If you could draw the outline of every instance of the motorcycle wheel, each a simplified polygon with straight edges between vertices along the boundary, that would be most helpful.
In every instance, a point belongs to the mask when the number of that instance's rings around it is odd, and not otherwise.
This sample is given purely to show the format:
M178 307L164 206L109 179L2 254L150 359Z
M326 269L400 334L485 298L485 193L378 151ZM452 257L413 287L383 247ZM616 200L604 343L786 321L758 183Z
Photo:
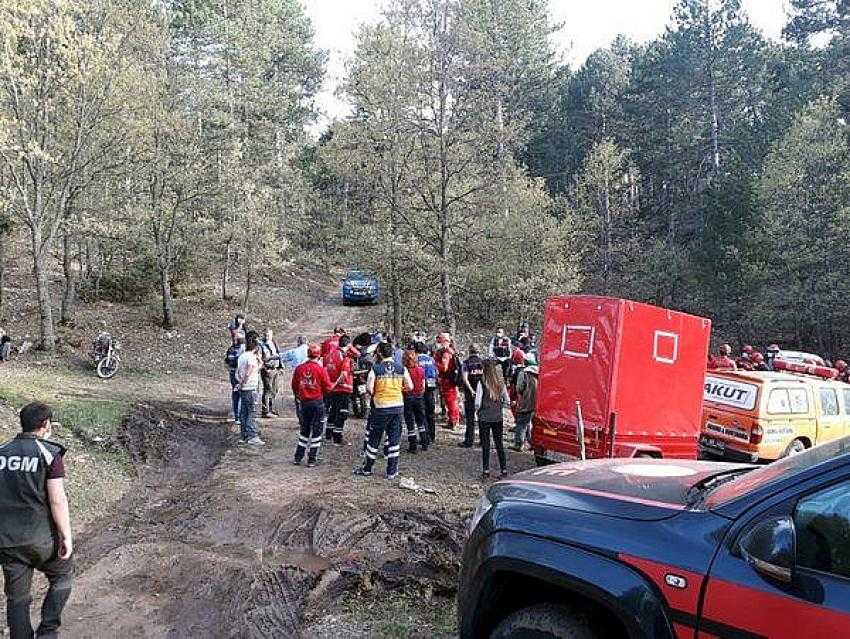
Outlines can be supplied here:
M120 361L115 355L105 357L98 362L96 371L99 378L104 379L110 379L115 375L119 367Z

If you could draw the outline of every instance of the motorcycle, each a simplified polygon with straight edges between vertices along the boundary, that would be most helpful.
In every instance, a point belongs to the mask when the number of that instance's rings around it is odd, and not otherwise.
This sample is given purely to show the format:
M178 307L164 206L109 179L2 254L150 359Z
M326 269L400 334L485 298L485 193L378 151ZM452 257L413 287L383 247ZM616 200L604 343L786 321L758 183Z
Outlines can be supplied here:
M352 397L352 412L356 418L364 419L368 419L371 401L367 389L366 385L369 369L363 370L355 370L353 374L354 378L354 391Z
M110 379L115 375L120 365L120 347L118 341L108 333L102 331L92 343L92 349L89 356L94 366L98 377L102 379Z

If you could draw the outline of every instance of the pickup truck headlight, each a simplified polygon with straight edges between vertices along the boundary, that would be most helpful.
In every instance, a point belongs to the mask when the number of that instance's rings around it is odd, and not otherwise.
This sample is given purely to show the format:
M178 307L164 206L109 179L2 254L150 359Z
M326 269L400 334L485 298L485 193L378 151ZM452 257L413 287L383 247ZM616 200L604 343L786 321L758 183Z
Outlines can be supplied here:
M467 533L471 535L484 515L489 511L492 506L485 493L480 499L474 511L470 521Z

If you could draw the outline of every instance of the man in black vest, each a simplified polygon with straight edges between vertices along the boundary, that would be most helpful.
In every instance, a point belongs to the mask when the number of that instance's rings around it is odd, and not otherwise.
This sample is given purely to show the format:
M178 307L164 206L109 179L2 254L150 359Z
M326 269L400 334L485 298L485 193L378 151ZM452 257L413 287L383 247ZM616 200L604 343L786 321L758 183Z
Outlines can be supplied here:
M7 605L7 620L11 639L32 639L34 635L30 620L31 586L34 569L44 573L50 586L43 602L41 623L35 636L39 638L57 637L62 611L70 595L73 571L71 556L73 549L68 503L64 488L64 447L45 439L50 436L52 410L44 404L36 402L27 405L19 412L22 432L12 440L0 446L0 562L3 570Z

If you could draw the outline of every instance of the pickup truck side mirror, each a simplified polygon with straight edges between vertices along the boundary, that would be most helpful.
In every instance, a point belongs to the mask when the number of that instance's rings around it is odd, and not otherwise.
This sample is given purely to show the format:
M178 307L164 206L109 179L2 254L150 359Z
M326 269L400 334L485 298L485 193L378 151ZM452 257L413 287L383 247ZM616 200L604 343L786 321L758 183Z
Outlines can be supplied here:
M739 541L739 548L744 559L755 571L770 579L786 584L791 582L796 555L796 531L792 518L787 516L769 518L757 524L742 536Z

